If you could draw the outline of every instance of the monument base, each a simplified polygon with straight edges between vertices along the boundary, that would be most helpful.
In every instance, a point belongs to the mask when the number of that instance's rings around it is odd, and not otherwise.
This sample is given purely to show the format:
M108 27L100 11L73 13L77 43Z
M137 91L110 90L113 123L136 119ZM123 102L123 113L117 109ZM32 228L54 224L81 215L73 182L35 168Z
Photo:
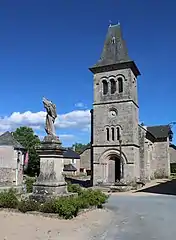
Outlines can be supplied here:
M67 197L74 195L72 193L68 193L67 189L67 185L66 182L54 183L42 182L38 182L33 185L33 193L28 197L31 199L42 203L48 201L46 200L51 200L52 198Z
M52 136L48 135L50 136L46 136L41 144L36 150L40 158L40 172L39 176L33 186L33 193L30 197L39 201L42 201L49 198L61 196L65 195L69 195L67 191L67 183L66 183L62 174L63 169L64 165L64 160L63 153L67 150L63 148L59 139L57 136Z
M66 182L51 183L47 182L38 182L33 184L33 193L36 194L54 195L63 194L67 193L67 186Z

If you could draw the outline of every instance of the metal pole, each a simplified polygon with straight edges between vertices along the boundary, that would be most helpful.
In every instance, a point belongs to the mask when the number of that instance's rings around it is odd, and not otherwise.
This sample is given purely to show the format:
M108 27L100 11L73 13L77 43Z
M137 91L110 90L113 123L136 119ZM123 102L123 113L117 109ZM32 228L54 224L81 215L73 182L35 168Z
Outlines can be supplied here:
M123 170L122 167L123 169L122 162L122 158L121 160L122 156L122 152L121 145L122 144L121 135L119 139L120 153L120 167L121 165L120 170L120 181L123 176Z
M91 158L90 156L91 160L90 158L91 162L91 176L90 183L91 181L91 186L93 186L93 182L94 170L94 159L93 158L94 156L93 149L94 151L93 146L93 133L94 135L93 130L93 109L90 110L91 116L91 144L90 142L91 148Z

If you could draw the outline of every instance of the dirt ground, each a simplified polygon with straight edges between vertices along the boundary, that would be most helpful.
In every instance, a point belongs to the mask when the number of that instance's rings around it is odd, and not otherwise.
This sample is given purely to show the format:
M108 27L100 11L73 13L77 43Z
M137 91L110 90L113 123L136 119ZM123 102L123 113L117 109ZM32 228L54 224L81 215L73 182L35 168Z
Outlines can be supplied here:
M136 208L141 205L141 211L149 211L151 208L151 214L156 212L153 210L160 206L159 201L163 204L168 205L166 199L161 195L157 197L158 194L150 192L142 192L130 191L132 192L120 193L112 193L107 205L109 209L94 210L80 215L72 220L63 220L29 214L25 214L5 211L6 210L0 211L0 224L1 222L0 240L54 240L58 239L69 240L77 239L75 240L106 239L116 239L118 230L120 235L121 227L117 228L118 225L121 226L119 221L123 223L123 218L129 218L129 227L134 224L134 220L139 212L134 210L136 205ZM171 181L165 179L161 180L155 180L143 187L142 190L149 189L164 184L170 184ZM162 215L166 216L167 212L172 216L172 208L171 211L165 211ZM158 214L165 210L166 207L162 207L158 210ZM131 229L129 232L129 238L124 239L131 239ZM140 229L137 223L136 231ZM101 233L110 234L105 236ZM132 201L134 206L131 208ZM152 198L152 195L157 196ZM148 226L148 221L145 226ZM172 229L175 230L175 225ZM100 238L96 236L103 236ZM131 212L131 219L130 216L130 210ZM146 196L146 198L142 197Z
M28 214L17 213L5 211L0 211L0 221L1 225L0 238L2 240L24 240L22 239L29 240L53 240L60 239L65 240L78 239L76 240L91 239L88 237L91 237L100 230L106 227L110 223L107 221L110 221L112 212L104 209L99 211L98 209L83 214L72 220L63 220Z

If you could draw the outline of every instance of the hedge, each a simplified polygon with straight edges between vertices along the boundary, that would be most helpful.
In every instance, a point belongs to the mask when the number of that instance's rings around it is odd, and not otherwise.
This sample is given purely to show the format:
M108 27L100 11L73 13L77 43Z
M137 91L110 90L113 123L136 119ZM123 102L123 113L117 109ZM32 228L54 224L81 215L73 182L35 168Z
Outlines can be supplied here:
M33 177L26 177L25 183L26 185L26 189L27 193L31 193L33 190L33 183L34 183L36 179Z
M19 201L16 196L15 192L12 190L10 190L6 192L1 192L0 195L0 208L15 208L24 213L26 212L33 211L37 211L45 213L53 213L58 214L59 217L62 217L66 219L70 219L77 216L80 210L85 209L87 209L94 206L98 208L102 208L103 204L107 201L108 197L108 196L98 190L83 190L77 185L69 185L69 191L77 192L79 196L77 196L54 198L45 202L42 204L38 202L31 200L25 200Z

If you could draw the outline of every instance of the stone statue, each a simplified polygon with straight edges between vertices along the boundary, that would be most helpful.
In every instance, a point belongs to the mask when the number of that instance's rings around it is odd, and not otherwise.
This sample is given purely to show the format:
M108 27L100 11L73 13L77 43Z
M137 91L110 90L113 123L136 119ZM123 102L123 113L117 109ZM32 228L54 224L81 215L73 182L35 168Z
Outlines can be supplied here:
M46 110L47 111L46 120L45 130L48 135L51 136L56 136L55 131L54 124L55 120L57 117L56 109L56 105L51 102L53 101L50 101L45 98L43 98L43 103Z

